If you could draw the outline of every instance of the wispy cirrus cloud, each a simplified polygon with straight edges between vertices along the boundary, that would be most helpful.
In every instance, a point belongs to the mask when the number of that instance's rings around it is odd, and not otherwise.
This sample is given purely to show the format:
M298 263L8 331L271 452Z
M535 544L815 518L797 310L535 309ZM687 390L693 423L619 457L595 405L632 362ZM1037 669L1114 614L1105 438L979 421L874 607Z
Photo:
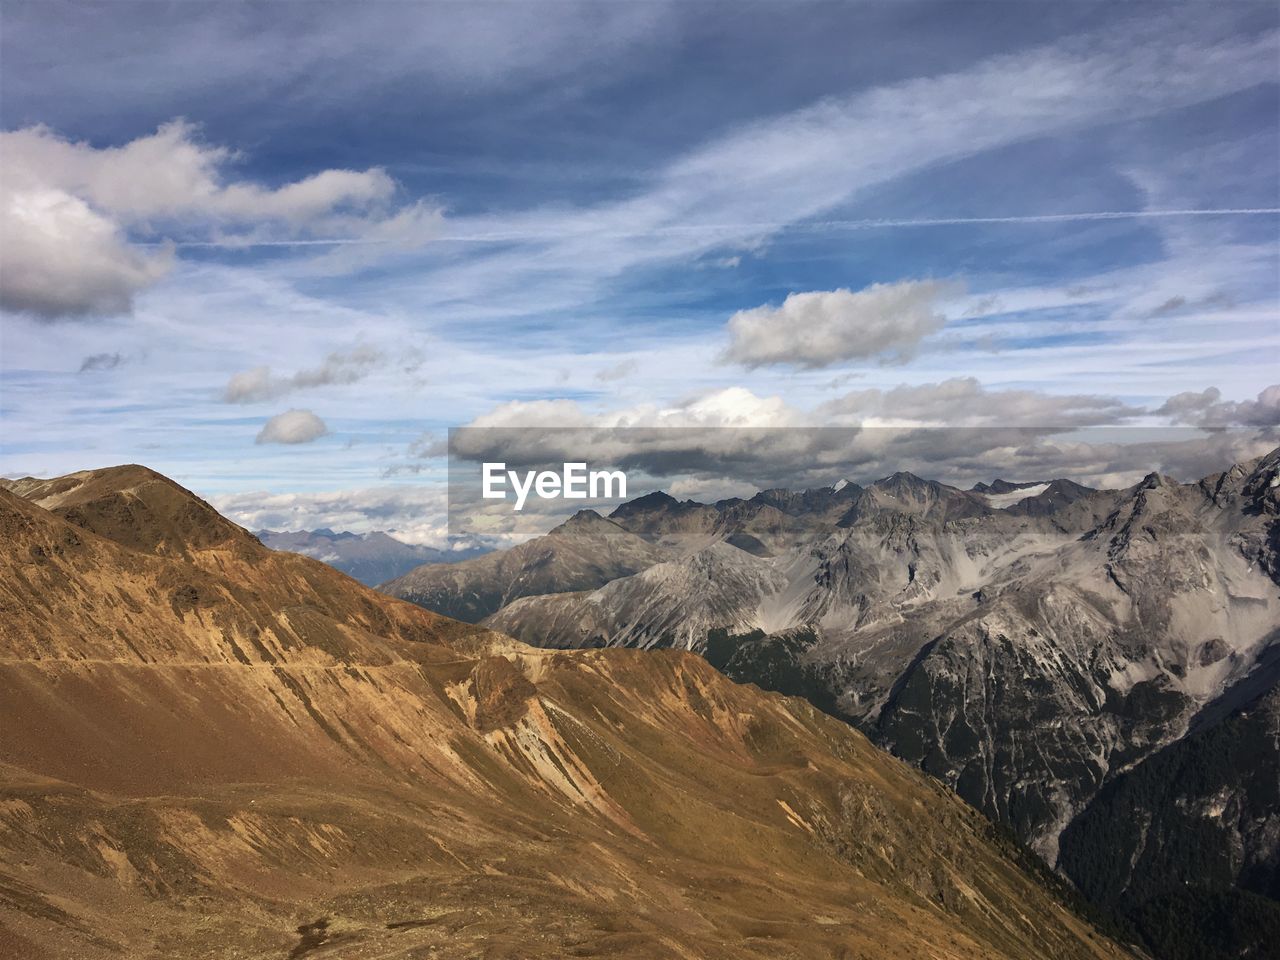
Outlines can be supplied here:
M478 336L477 324L588 312L627 276L715 257L762 253L791 232L805 235L900 226L945 228L967 224L1109 222L1133 218L1161 221L1203 217L1192 203L1171 204L1167 210L1136 202L1132 208L1037 214L1032 208L1007 216L830 218L892 181L1039 138L1071 136L1093 126L1130 124L1272 81L1276 35L1205 38L1179 23L1158 27L1129 21L1113 29L988 58L960 69L823 98L802 107L740 124L646 172L631 194L588 204L556 204L452 216L433 239L417 279L395 290L420 308L440 308L451 331ZM1217 205L1239 207L1241 217L1266 217L1271 205ZM391 294L391 286L374 278L371 289ZM736 308L751 311L761 302L748 300Z

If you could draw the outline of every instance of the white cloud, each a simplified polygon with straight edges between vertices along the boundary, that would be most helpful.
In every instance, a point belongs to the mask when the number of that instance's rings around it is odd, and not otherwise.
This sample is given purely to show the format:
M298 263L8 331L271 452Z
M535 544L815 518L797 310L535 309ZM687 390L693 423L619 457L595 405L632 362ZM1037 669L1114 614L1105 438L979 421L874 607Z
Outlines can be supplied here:
M159 127L156 132L116 147L97 148L88 143L70 141L39 125L0 134L6 186L19 193L50 186L65 190L127 223L163 222L171 218L198 216L229 224L278 220L298 226L343 208L361 209L390 198L395 184L383 170L327 170L274 189L247 182L228 182L223 173L235 156L229 148L199 141L197 126L176 119Z
M145 253L128 245L119 226L77 197L63 191L47 187L15 192L6 186L0 187L0 308L47 318L130 311L135 294L159 280L169 269L173 258L167 251Z
M305 530L327 527L334 530L361 533L384 531L405 542L433 546L445 546L447 542L446 493L443 488L414 485L300 493L253 491L212 496L208 499L218 511L248 529Z
M904 469L945 480L982 479L991 470L1019 478L1042 479L1066 475L1086 482L1128 476L1131 481L1155 468L1190 478L1202 466L1255 456L1276 443L1275 431L1249 429L1214 437L1184 426L1150 426L1151 411L1105 395L1043 393L1038 391L989 389L969 377L940 382L854 392L809 410L738 387L715 391L667 407L648 404L592 413L571 400L505 403L453 434L453 454L467 460L499 459L527 465L552 463L558 458L626 466L653 477L729 480L765 486L817 486L845 476L871 478ZM1251 428L1264 422L1253 407L1249 419L1236 421ZM1280 399L1277 387L1258 403ZM1141 429L1128 427L1141 419Z
M899 425L965 427L1008 426L1046 428L1058 431L1080 427L1113 424L1144 414L1145 410L1104 395L1084 394L1053 394L1023 389L989 390L972 376L919 385L902 385L889 390L871 389L852 392L822 405L820 412L842 422L857 422L869 425Z
M395 210L395 182L382 170L328 170L273 188L228 178L227 171L235 157L230 149L200 141L196 127L177 119L122 146L101 148L63 138L42 125L0 133L0 159L5 173L0 188L4 269L0 279L0 306L42 318L129 312L135 295L161 278L173 262L170 250L150 251L129 242L141 238L223 244L325 237L333 233L385 250L411 249L439 229L440 211L419 203Z
M297 390L329 385L354 383L367 377L384 359L384 355L373 347L361 346L345 352L339 350L329 354L318 368L300 370L293 375L277 377L272 375L270 367L260 366L232 375L224 391L224 401L231 403L248 403L274 399Z
M1234 401L1223 401L1221 391L1213 386L1199 392L1190 391L1170 397L1156 413L1169 418L1174 422L1190 424L1204 428L1243 426L1280 426L1280 383L1264 388L1254 400Z
M850 360L880 357L896 360L907 360L925 337L940 330L946 321L938 306L943 297L959 293L958 285L937 281L905 281L888 284L875 284L855 293L845 288L827 292L791 293L780 306L762 306L735 313L728 322L730 341L723 358L752 368L770 364L785 364L814 369Z
M286 444L299 444L311 442L327 434L328 428L322 419L308 410L292 409L270 418L257 435L255 442L259 444L271 443Z
M274 398L289 390L286 381L273 380L269 366L262 365L232 375L224 391L224 401L232 403L247 403Z
M668 406L646 403L607 412L592 413L575 401L566 399L506 402L473 419L467 427L490 430L520 430L605 428L771 427L802 424L802 415L779 396L762 397L743 387L731 387L706 393Z
M792 407L780 396L760 397L744 387L730 387L689 400L675 406L658 411L653 421L656 426L676 428L693 427L733 427L748 428L794 426L803 425L804 416Z
M1033 432L1028 436L1064 433L1086 427L1123 424L1149 411L1106 395L1045 393L1037 391L988 389L973 378L955 378L943 382L854 391L807 410L791 404L779 395L761 396L740 385L711 391L668 405L645 403L610 410L592 411L569 399L506 402L475 418L464 429L488 438L486 443L498 437L516 446L525 435L535 451L542 431L554 431L602 436L617 430L649 431L655 437L667 431L740 429L746 437L752 430L850 428L1009 428ZM438 443L430 449L439 456Z

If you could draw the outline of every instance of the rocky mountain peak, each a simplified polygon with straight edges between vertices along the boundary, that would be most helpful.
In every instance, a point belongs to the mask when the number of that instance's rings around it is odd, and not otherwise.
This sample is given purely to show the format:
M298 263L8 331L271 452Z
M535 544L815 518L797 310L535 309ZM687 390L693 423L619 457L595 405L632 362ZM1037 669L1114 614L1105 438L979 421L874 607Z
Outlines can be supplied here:
M1137 485L1138 489L1149 490L1172 487L1175 488L1180 486L1178 481L1166 475L1156 472L1151 472L1144 477Z
M573 527L590 527L605 524L616 528L617 525L612 523L593 509L585 508L578 511L560 525L560 528Z
M184 554L216 548L261 549L256 537L220 515L212 506L172 480L142 465L130 464L79 472L48 480L29 478L9 484L11 491L80 527L134 549L161 554Z
M547 536L554 537L585 536L607 536L613 534L628 535L626 529L613 520L603 516L593 509L587 508L579 511L550 531Z
M898 471L891 475L874 482L872 486L878 489L894 491L929 489L936 485L937 482L926 480L908 471Z
M640 513L677 507L681 502L664 491L656 491L628 501L618 506L609 516L623 517Z

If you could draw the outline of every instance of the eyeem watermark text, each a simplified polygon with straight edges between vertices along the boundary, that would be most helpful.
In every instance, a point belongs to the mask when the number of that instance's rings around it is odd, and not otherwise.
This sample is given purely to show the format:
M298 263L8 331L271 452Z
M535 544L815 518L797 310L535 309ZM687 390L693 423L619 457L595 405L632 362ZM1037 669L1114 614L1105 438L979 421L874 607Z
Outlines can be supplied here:
M597 499L626 498L626 474L619 470L597 470L589 471L585 462L566 462L559 473L551 470L519 472L515 470L506 470L506 462L484 462L482 466L483 478L482 496L486 499L508 499L508 484L515 495L514 510L521 511L531 492L540 499Z

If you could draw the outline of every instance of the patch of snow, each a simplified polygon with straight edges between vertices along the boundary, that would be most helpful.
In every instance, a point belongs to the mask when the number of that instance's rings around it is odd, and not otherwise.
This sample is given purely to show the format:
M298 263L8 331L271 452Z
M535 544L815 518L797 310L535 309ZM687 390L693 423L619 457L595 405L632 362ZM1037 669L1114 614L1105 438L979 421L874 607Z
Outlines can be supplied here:
M1039 495L1045 492L1049 486L1048 482L1015 490L1002 494L985 494L984 496L989 506L995 509L1005 509L1015 505L1025 499Z

